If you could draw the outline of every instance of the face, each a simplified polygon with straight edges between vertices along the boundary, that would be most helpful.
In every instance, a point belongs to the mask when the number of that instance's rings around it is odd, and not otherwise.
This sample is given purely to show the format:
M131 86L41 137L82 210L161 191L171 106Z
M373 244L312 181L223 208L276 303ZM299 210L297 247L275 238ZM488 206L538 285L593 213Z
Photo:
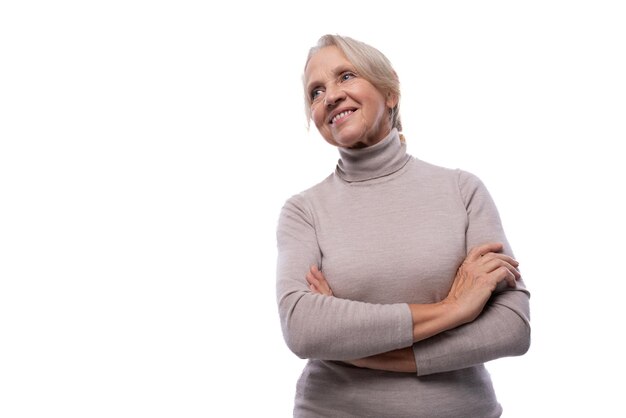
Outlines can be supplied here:
M348 148L361 148L375 144L385 137L391 129L390 111L398 101L390 95L385 96L373 85L357 73L353 66L336 46L329 46L321 49L310 58L305 70L305 81L311 101L311 117L319 132L326 141L336 146Z

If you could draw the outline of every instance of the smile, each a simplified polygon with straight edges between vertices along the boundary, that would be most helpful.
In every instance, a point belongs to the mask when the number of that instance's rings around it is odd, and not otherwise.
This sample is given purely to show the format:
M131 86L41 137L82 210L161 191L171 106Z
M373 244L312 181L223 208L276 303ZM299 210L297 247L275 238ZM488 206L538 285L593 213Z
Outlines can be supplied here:
M341 121L353 113L353 110L345 110L336 115L331 118L330 124L334 124Z

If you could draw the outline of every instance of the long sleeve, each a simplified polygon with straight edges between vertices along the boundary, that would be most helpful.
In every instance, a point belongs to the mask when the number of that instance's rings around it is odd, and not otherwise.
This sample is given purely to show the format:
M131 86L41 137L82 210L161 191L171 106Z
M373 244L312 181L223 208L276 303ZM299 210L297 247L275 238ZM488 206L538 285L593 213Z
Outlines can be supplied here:
M503 285L499 286L482 313L475 321L414 344L413 349L419 376L465 368L502 357L521 355L528 350L530 343L529 293L525 287L524 283L521 279L514 290ZM484 185L478 178L468 173L459 171L459 191L467 212L466 246L468 251L475 246L488 242L503 242L506 254L513 255L504 233L496 206Z
M287 201L281 212L277 232L278 255L277 272L277 297L283 334L288 347L299 357L329 360L349 360L409 346L412 342L412 324L411 315L407 305L402 303L392 304L374 304L312 294L308 287L305 276L311 265L321 265L322 256L317 240L313 213L302 195L296 195Z
M447 296L458 266L464 259L468 248L484 241L505 241L495 207L480 183L471 175L430 164L408 155L397 131L393 129L389 136L374 145L360 149L338 148L341 158L334 173L319 183L288 200L282 209L278 224L277 302L284 337L289 348L300 357L309 359L298 382L295 411L297 416L432 416L434 410L440 416L498 417L501 412L489 375L481 363L487 360L524 351L528 334L528 294L522 289L499 292L478 319L470 324L433 337L413 346L418 367L418 374L437 373L422 379L410 374L355 367L342 361L366 357L413 345L413 326L409 303L422 304L436 303ZM311 265L318 265L333 291L332 297L313 294L308 287L306 275Z

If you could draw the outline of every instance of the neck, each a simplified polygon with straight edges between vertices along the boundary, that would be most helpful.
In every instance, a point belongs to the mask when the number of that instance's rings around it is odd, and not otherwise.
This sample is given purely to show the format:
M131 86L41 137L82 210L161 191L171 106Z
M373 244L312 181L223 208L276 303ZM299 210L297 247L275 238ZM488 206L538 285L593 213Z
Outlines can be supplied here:
M406 147L404 143L400 141L400 137L398 131L394 127L388 135L376 143L367 147L361 148L339 148L341 158L337 166L336 174L345 181L352 182L365 181L386 176L395 172L402 168L408 161L410 157L406 152Z

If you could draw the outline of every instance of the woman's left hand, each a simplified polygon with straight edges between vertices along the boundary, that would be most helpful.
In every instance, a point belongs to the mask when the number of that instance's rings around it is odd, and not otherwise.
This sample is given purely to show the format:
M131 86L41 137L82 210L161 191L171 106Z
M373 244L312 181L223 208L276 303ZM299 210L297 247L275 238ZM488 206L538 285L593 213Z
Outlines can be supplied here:
M333 296L333 293L323 273L319 269L316 265L310 266L310 271L306 274L306 279L309 284L309 287L314 294L319 294L327 296Z

